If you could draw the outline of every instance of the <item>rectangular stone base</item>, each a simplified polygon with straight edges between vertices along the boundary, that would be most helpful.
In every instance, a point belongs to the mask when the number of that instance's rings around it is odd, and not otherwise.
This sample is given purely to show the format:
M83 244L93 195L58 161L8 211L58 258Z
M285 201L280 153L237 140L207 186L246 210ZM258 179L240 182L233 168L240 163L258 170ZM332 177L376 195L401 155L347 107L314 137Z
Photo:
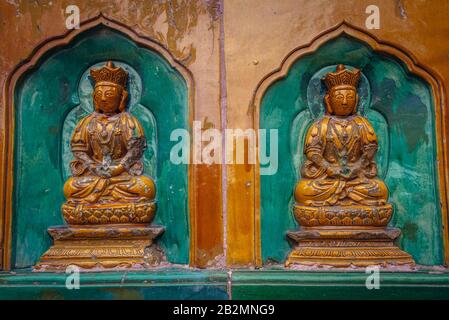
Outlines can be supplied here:
M374 265L378 265L387 266L388 264L399 265L414 265L415 263L413 259L410 255L394 245L394 241L400 234L400 230L395 228L330 228L307 228L297 231L288 232L288 236L295 244L294 248L290 253L286 262L286 267L294 264L303 265L318 265L340 267L348 267L353 266L364 267Z
M54 245L47 251L42 256L32 271L55 271L59 270L63 271L70 265L74 265L78 267L83 271L95 271L103 269L125 269L132 268L136 269L147 268L158 264L163 256L161 252L155 247L154 240L164 231L164 227L145 225L98 225L94 226L60 226L48 228L48 231L54 240Z

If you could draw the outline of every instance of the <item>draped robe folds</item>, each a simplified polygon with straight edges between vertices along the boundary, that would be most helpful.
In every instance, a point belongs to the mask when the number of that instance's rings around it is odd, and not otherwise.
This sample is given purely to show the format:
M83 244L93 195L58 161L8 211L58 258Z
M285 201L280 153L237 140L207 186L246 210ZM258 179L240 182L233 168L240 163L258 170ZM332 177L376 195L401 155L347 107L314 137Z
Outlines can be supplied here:
M145 146L145 139L143 130L138 120L128 113L124 112L108 117L102 114L94 112L80 121L76 127L71 142L71 147L76 159L71 162L72 177L67 180L64 186L64 194L69 203L80 204L106 203L113 202L140 202L155 199L155 186L152 179L143 175L143 164L141 159ZM106 167L122 165L126 170L117 176L106 177L93 173L90 168L94 166ZM75 156L81 153L87 155L88 158Z
M371 124L362 116L356 115L345 118L332 117L327 115L314 123L308 131L306 138L304 149L307 158L301 169L302 178L298 183L295 190L295 199L298 204L313 206L359 205L384 205L388 198L388 190L384 182L377 178L377 168L374 157L377 150L377 139ZM330 167L343 174L330 176L328 169ZM352 170L355 174L349 174Z

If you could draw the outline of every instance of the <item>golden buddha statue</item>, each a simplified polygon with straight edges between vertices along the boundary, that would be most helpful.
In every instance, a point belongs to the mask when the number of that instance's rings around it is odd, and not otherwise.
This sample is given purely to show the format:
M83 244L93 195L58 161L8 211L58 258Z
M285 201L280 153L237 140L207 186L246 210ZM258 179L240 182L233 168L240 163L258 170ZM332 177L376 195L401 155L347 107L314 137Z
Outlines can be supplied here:
M90 74L95 83L93 98L95 110L76 125L71 141L71 149L75 158L70 164L72 175L64 184L64 194L67 200L62 206L63 217L69 225L50 228L49 233L55 240L55 245L44 254L35 269L43 270L60 269L72 263L87 269L96 267L105 268L142 266L149 263L144 257L147 249L153 244L153 239L163 232L163 228L149 225L154 217L156 207L155 196L155 184L151 178L143 175L143 163L141 159L146 146L146 139L141 125L137 119L125 110L128 96L126 89L128 75L126 71L109 61L105 66L97 70L91 70ZM149 260L157 260L161 257L153 257Z
M388 198L388 190L384 182L377 178L377 166L374 158L378 148L376 135L369 121L356 113L358 98L356 87L361 72L357 69L354 73L344 69L343 65L338 65L336 73L329 73L324 80L329 90L324 99L326 108L326 115L311 125L306 136L304 151L307 159L301 169L302 178L295 188L295 199L297 203L312 206L347 205L355 204L374 205L385 205Z
M105 67L90 72L96 84L93 95L95 111L80 121L76 127L71 140L71 148L75 158L71 165L72 177L68 179L64 186L64 194L68 201L63 207L63 213L68 223L83 224L133 222L150 222L154 207L152 202L155 196L155 186L152 179L143 175L143 164L141 160L146 144L144 133L139 121L126 111L126 102L128 95L126 90L127 72L121 68L115 68L112 62L108 62ZM140 206L145 213L138 216L132 215L129 209L130 204ZM93 214L91 209L103 211L101 216Z
M327 87L328 91L324 98L326 111L325 115L313 123L306 134L304 149L306 159L301 168L301 178L296 186L294 194L295 201L294 210L295 217L301 227L301 231L289 232L289 237L298 244L290 254L286 264L326 264L336 266L383 264L413 264L412 257L395 246L392 241L400 235L400 229L386 227L392 216L393 208L388 202L388 189L384 182L377 177L377 168L375 157L378 147L377 137L372 126L367 119L357 113L358 96L356 88L361 75L360 70L350 71L340 64L334 72L329 72L323 80Z

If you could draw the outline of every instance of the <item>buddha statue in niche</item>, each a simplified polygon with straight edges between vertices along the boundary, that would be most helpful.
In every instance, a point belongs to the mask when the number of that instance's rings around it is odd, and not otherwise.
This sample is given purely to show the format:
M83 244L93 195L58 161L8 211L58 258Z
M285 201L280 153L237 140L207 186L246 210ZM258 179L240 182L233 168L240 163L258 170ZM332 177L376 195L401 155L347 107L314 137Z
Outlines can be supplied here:
M304 146L305 161L301 168L301 178L294 189L294 216L300 226L300 230L288 232L288 236L295 244L285 264L328 265L339 267L397 264L414 264L412 257L394 245L394 241L400 234L400 229L387 227L393 213L393 207L388 201L389 193L386 185L377 175L377 168L375 157L378 147L377 137L373 128L367 119L357 113L358 96L357 85L361 75L360 70L349 71L340 63L334 72L330 72L322 79L328 89L324 97L325 114L311 125L306 135Z
M146 146L146 142L143 130L138 120L126 111L126 103L128 96L126 89L127 74L124 69L115 67L112 62L108 62L102 69L89 71L95 83L93 98L95 111L80 121L75 128L71 141L71 148L75 159L71 163L72 177L67 180L64 186L64 194L67 199L67 203L63 205L64 216L69 223L84 224L133 222L150 222L153 209L153 205L143 206L139 216L129 210L129 204L139 204L152 203L155 197L155 186L152 179L143 175L143 164L141 159ZM93 215L88 212L92 208L103 211L103 215ZM79 216L74 213L78 211L86 214ZM118 210L121 203L125 204ZM114 210L120 213L114 215Z
M71 141L71 147L74 157L71 166L72 176L64 183L64 194L68 201L62 205L62 214L68 225L51 227L47 230L54 240L54 245L47 250L36 265L34 271L64 270L68 265L76 265L85 271L107 269L140 269L155 266L163 259L163 253L155 243L155 239L164 231L164 227L151 225L156 210L155 185L151 178L143 175L143 167L142 158L146 145L144 132L138 120L125 110L128 96L126 89L128 74L123 68L115 67L111 61L101 68L89 71L95 83L93 94L95 111L84 118L76 125Z
M358 99L356 87L360 77L360 71L351 72L345 69L343 65L338 65L335 73L329 73L324 80L329 92L324 97L326 114L311 126L306 136L304 151L307 159L300 170L302 178L297 185L295 191L295 199L297 203L312 206L352 205L359 204L373 206L386 204L388 197L388 190L384 182L377 178L377 168L375 157L378 147L376 135L372 126L366 118L356 114Z

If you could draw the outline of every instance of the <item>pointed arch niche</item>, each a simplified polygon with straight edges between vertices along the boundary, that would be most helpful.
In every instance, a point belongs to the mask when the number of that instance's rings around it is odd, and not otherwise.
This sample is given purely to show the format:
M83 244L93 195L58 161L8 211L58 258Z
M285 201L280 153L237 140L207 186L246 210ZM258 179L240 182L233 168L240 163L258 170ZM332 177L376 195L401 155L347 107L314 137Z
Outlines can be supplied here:
M0 202L4 220L3 239L3 268L7 270L31 267L51 244L46 230L50 225L63 224L60 207L64 200L62 189L67 169L63 166L67 156L67 147L62 138L68 135L67 127L87 110L78 86L85 84L83 76L91 66L111 59L133 72L130 76L136 84L130 89L136 103L130 109L144 124L144 129L150 138L150 151L147 157L145 173L151 175L156 180L158 206L155 223L167 227L160 242L170 263L189 264L190 235L195 232L190 216L193 200L189 192L194 174L187 165L176 165L170 162L170 134L173 129L183 128L190 131L194 105L193 100L194 84L190 71L176 61L164 47L150 39L142 37L126 26L100 15L83 23L79 30L73 30L62 36L50 39L38 46L27 61L17 67L8 79L4 92L6 134L4 138L3 163L0 180L6 182L2 190Z
M369 91L364 100L363 112L373 124L381 142L380 148L388 148L381 152L382 174L390 190L390 201L395 205L395 213L391 224L400 227L403 232L398 244L413 256L419 265L443 265L447 259L447 230L447 160L443 142L447 134L443 121L445 115L443 86L439 77L421 64L404 48L395 44L383 42L362 30L343 22L318 36L307 45L296 49L289 53L278 68L266 76L256 88L250 107L253 111L254 129L278 129L279 153L279 168L275 175L260 175L260 164L255 168L255 238L261 242L254 245L259 249L256 263L260 265L273 261L283 263L290 248L286 238L286 232L297 227L292 215L293 189L299 177L298 169L305 131L320 111L316 106L322 105L323 91L319 89L310 91L310 86L326 69L339 63L360 69L366 79L359 90Z

